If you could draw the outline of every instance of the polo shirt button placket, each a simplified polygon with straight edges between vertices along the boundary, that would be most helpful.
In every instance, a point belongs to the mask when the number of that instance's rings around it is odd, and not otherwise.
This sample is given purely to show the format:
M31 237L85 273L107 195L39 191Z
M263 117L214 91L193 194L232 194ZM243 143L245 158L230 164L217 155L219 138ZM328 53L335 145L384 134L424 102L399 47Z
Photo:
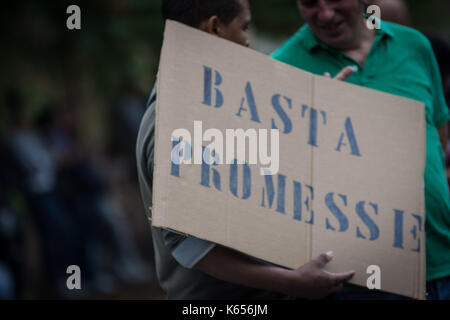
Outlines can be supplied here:
M364 80L363 73L360 71L362 71L360 67L356 64L355 64L353 65L352 66L354 75L358 77L359 81L357 81L361 84L365 83L364 82Z
M375 78L375 70L372 69L370 64L367 64L365 69L366 73L365 71L366 74L364 78L365 80L364 79L365 84L366 84L371 81Z

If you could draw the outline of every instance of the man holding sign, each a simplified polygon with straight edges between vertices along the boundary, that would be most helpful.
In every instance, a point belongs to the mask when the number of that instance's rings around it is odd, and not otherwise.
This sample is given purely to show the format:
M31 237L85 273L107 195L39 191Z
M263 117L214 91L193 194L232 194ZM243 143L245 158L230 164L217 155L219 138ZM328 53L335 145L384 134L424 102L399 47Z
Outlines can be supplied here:
M290 270L262 262L235 251L210 242L159 228L151 228L155 250L155 260L160 284L170 299L238 299L242 298L265 299L286 299L290 297L301 297L313 299L322 298L340 289L343 283L351 278L355 272L335 273L326 272L323 268L334 257L332 252L323 254L296 270ZM172 19L248 47L248 26L251 20L248 0L208 0L202 1L164 0L163 5L163 15L165 19ZM147 215L151 218L152 196L153 190L154 136L156 98L156 90L153 90L149 100L149 106L141 125L137 145L137 162L140 185ZM335 79L344 80L352 72L353 68L347 67L340 71Z
M439 140L440 136L446 141L450 116L444 98L438 66L428 40L421 34L413 29L366 17L364 0L297 0L299 10L307 24L273 54L274 58L291 65L320 75L327 71L337 73L340 68L354 65L356 72L347 80L351 83L424 102L426 106L426 161L425 180L426 214L426 234L427 290L431 299L450 299L450 199L444 171L444 154Z

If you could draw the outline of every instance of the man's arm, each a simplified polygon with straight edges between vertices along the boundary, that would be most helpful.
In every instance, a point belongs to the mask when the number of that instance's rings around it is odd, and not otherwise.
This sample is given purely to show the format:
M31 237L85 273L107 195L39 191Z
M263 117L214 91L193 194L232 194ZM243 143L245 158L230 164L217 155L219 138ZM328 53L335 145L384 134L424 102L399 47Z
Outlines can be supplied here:
M331 252L321 255L315 259L295 270L291 270L271 265L263 264L251 259L240 253L218 245L196 264L197 269L211 276L221 280L245 286L288 294L310 299L318 299L323 298L332 293L338 291L342 288L343 283L351 279L354 275L354 271L342 273L330 273L322 269L334 257Z

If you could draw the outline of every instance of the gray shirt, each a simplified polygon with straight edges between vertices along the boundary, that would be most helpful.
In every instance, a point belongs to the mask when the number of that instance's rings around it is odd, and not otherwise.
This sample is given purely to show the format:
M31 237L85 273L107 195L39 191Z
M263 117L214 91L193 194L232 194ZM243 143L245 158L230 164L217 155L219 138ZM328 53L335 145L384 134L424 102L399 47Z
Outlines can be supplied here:
M167 293L168 299L283 299L287 296L276 293L245 287L222 281L207 275L194 268L195 264L213 249L215 244L204 240L159 228L151 227L155 256L156 272L161 287ZM153 176L154 141L154 135L156 112L156 85L150 96L147 109L141 123L137 141L136 155L137 159L137 167L141 193L147 217L151 221L152 194L153 186L152 180Z

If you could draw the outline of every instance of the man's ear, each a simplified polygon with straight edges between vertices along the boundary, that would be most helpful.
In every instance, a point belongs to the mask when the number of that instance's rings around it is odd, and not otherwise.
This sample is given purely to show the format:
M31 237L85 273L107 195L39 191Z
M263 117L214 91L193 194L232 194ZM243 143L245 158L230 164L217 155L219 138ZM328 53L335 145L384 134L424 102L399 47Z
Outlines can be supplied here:
M220 29L220 22L218 17L216 16L211 16L211 17L206 20L205 20L200 24L199 29L214 35L219 35Z

